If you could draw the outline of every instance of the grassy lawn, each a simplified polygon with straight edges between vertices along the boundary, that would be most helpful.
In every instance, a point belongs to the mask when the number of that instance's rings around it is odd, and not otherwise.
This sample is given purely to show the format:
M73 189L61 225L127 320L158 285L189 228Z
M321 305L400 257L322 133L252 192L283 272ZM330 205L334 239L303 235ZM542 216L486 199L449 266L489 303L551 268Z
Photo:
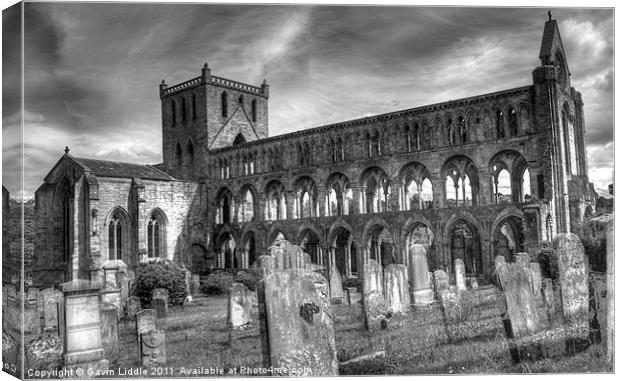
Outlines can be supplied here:
M480 326L465 326L457 328L470 333L471 338L449 336L441 318L441 310L435 307L415 309L405 318L393 318L387 331L365 332L361 306L334 305L337 350L342 374L464 374L487 373L497 374L514 373L582 372L606 372L611 370L611 364L606 361L601 345L594 345L572 356L564 355L532 361L514 362L511 358L508 342L496 319L481 320ZM199 298L196 303L189 306L171 307L167 318L157 320L158 328L166 330L167 372L161 376L210 376L205 371L209 368L225 370L223 375L239 376L240 374L227 374L228 369L236 367L260 367L262 363L257 311L253 311L254 328L235 334L231 343L226 321L226 296ZM111 361L111 367L126 368L140 366L139 353L134 321L121 322L119 329L121 340L118 359ZM203 373L191 374L192 370ZM182 372L183 367L191 373Z

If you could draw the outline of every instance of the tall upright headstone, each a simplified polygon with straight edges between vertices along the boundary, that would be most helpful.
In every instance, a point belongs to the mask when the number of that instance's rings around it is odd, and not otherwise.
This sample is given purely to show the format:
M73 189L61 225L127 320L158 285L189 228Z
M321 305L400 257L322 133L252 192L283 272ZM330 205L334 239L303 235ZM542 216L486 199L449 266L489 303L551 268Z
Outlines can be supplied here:
M433 282L435 289L435 296L438 300L439 299L439 295L441 291L446 290L449 288L449 277L447 273L443 270L440 269L433 272L433 274L434 282ZM414 301L415 303L415 299L414 297Z
M504 312L503 318L508 336L516 338L537 332L542 328L538 313L534 296L531 284L531 279L529 271L529 262L527 262L527 268L523 261L515 263L506 263L503 256L496 256L495 261L495 270L499 283L502 298L498 299L499 307L500 311Z
M78 368L84 370L90 369L94 371L108 368L109 362L105 358L101 335L101 321L99 307L99 294L100 284L84 280L76 280L62 284L65 312L63 367L75 375Z
M409 279L412 284L413 301L415 305L424 305L432 302L434 298L434 293L430 286L429 269L426 253L426 250L423 245L413 244L409 248Z
M371 259L363 265L363 293L366 294L372 291L376 291L383 295L384 294L383 287L383 271L382 266L375 260Z
M565 322L572 325L587 326L588 322L588 295L587 272L585 265L584 258L585 254L583 245L579 237L572 233L562 233L557 235L554 241L554 248L557 254L558 260L559 281L561 292L561 300L562 314Z
M363 302L365 315L366 329L373 330L380 328L386 328L389 319L387 316L388 312L385 300L383 285L383 271L382 266L372 259L363 265Z
M329 273L329 283L330 289L331 299L333 303L342 303L344 299L344 293L342 283L342 279L340 274L336 266L331 266Z
M384 285L386 306L389 312L393 314L406 314L410 308L409 283L407 266L400 264L390 264L385 268L384 275Z
M229 289L228 296L228 323L232 329L239 329L251 323L250 316L252 304L251 295L248 289L244 284L238 283L232 283Z
M466 273L464 263L462 259L458 258L454 260L454 269L455 273L456 287L458 291L462 291L467 289L466 278Z
M333 320L329 295L329 283L322 275L311 271L311 265L300 247L291 244L281 238L269 248L271 260L260 257L259 262L263 269L264 278L259 282L259 316L265 320L260 325L268 352L269 364L275 368L287 367L301 370L300 375L310 375L314 376L329 375L338 375L338 367Z

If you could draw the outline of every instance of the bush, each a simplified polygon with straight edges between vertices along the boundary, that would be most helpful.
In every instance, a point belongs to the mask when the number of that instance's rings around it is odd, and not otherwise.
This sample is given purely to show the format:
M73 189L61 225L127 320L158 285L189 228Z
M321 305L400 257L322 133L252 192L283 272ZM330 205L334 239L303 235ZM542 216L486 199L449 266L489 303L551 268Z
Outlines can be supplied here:
M185 273L179 266L172 262L168 261L163 261L155 263L141 264L138 269L136 276L136 292L143 305L148 305L151 303L152 293L153 289L162 288L167 289L169 294L169 298L168 302L172 305L179 305L183 303L187 295L185 279Z
M540 265L542 276L544 278L550 278L553 280L557 280L559 275L558 262L557 256L554 249L546 247L548 248L542 248L538 251L537 256L537 260Z
M240 271L234 276L233 281L239 283L244 284L249 290L254 291L256 290L256 283L261 279L262 273L261 269L256 266L252 266L249 270L245 271Z
M215 271L210 274L203 280L201 280L201 293L208 295L221 295L226 294L233 281L233 276L229 272L221 271Z

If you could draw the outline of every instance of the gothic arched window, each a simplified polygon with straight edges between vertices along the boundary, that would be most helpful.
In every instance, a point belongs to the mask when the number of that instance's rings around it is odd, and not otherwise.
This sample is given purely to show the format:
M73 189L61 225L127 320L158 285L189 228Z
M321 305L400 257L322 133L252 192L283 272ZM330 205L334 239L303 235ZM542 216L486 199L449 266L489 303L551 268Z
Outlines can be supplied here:
M109 260L124 259L125 255L125 248L127 237L125 237L126 227L126 219L119 209L113 212L108 224L108 244Z
M165 227L166 229L165 219L162 212L156 210L152 212L147 224L147 252L149 258L160 258L165 256Z

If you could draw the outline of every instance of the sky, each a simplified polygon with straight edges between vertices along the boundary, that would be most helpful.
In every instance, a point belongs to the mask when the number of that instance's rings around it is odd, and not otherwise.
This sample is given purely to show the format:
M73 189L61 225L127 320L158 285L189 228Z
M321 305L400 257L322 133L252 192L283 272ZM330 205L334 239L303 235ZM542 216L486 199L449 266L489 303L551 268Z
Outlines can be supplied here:
M421 7L209 5L195 4L27 3L25 7L24 106L24 180L22 188L20 170L19 54L3 54L3 184L13 193L30 197L68 146L73 156L152 164L161 162L161 111L157 85L164 79L169 86L198 76L205 61L215 75L259 86L265 78L270 85L269 130L272 136L351 119L533 84L531 71L540 64L538 57L547 8L425 8ZM583 95L590 180L601 190L613 181L613 12L609 9L551 9L559 25L573 85ZM19 42L18 22L3 12L3 50L18 53Z

